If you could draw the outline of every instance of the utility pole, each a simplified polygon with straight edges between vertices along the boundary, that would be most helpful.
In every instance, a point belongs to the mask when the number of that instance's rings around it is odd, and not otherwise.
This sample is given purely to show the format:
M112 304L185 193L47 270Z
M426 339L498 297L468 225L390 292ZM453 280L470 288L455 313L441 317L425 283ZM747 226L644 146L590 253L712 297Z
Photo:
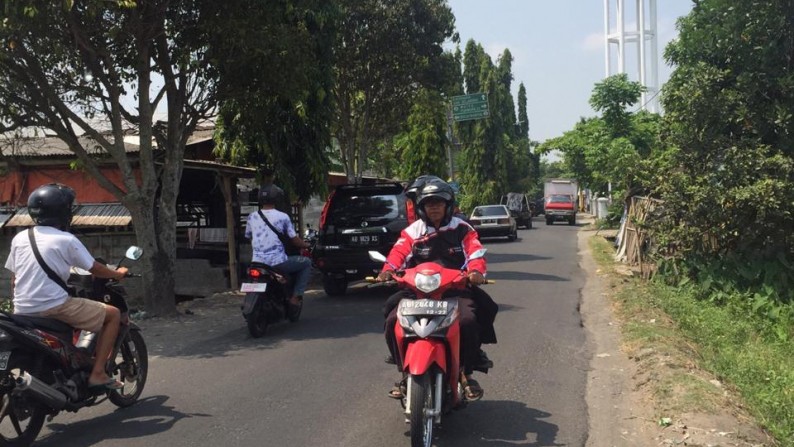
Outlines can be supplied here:
M449 104L446 111L447 123L447 131L446 135L447 139L446 149L448 162L448 177L449 181L454 181L454 162L452 154L453 138L452 123L453 119L452 112L452 106L453 105Z

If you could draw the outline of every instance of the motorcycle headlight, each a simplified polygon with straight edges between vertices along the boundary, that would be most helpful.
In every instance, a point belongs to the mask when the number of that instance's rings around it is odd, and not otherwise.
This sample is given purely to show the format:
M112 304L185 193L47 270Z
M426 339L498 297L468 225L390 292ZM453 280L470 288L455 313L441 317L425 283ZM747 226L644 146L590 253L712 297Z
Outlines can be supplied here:
M438 288L440 284L441 280L441 275L438 273L432 275L428 275L417 273L415 277L415 284L417 288L423 292L428 293L432 292Z
M405 329L411 329L411 324L407 317L403 316L403 315L398 313L398 318L400 326Z

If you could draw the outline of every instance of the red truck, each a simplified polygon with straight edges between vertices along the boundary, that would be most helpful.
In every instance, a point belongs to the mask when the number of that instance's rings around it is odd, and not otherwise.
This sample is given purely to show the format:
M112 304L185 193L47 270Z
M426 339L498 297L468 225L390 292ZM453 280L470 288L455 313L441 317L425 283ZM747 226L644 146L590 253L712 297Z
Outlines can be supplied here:
M575 225L576 221L576 200L578 193L578 184L576 180L572 179L550 179L545 182L544 189L544 203L546 224L551 225L558 220L566 221L571 225Z

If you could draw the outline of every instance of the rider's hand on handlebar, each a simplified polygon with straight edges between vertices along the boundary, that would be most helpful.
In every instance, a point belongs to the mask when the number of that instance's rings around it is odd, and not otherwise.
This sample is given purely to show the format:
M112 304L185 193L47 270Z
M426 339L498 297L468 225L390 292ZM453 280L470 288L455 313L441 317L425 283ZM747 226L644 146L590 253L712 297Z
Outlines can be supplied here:
M379 274L375 280L377 282L385 282L391 280L393 275L393 271L389 270L387 270L379 273Z
M481 272L475 271L468 273L468 279L470 283L474 285L478 285L485 284L487 281Z
M126 267L119 267L114 271L121 274L120 278L119 276L113 279L120 280L127 276L128 272L128 268Z

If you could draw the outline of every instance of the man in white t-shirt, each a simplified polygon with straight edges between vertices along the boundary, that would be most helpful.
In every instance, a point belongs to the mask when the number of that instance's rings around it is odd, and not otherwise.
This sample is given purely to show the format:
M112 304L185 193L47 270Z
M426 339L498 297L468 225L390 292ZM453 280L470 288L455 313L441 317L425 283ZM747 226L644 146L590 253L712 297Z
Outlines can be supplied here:
M48 276L37 260L31 245L29 232L32 232L42 259L53 272L66 284L71 267L78 267L88 271L97 277L121 280L127 273L125 266L113 271L92 257L84 245L73 235L67 232L72 216L72 207L75 197L74 191L65 185L48 184L34 190L28 200L28 211L37 225L19 233L13 238L9 255L5 267L12 272L14 314L53 318L79 329L98 333L95 361L88 383L91 388L116 389L123 387L122 383L108 376L104 366L111 353L119 329L120 315L118 308L100 302L81 298L70 297L64 288Z
M287 256L283 244L278 236L262 218L259 211L248 216L245 232L245 237L252 240L252 261L266 264L282 272L294 275L295 279L292 296L289 303L293 308L302 306L302 296L305 291L310 276L311 260L304 256ZM272 226L295 246L299 248L310 248L309 244L301 239L297 234L288 215L274 208L284 198L283 190L277 186L271 184L260 187L259 200L262 213Z

